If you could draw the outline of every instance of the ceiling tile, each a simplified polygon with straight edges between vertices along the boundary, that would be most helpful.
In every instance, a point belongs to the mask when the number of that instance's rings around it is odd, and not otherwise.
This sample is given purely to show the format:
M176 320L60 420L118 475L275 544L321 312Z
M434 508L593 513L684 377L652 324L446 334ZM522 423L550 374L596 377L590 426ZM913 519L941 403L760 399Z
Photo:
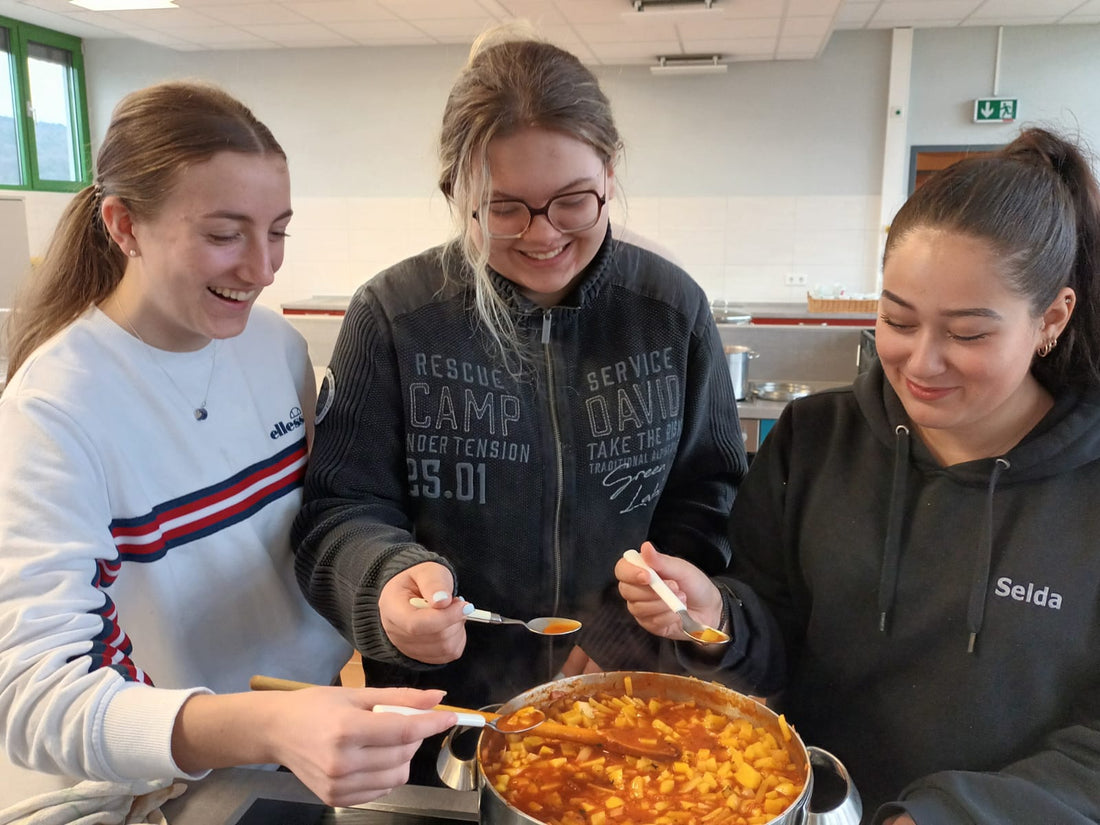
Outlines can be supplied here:
M417 27L404 21L396 20L353 22L340 23L338 27L341 33L361 45L381 46L390 45L427 45L433 42L430 37Z
M215 20L234 25L248 24L253 25L293 25L300 24L308 26L313 24L296 11L277 3L250 3L246 4L228 4L203 8L204 13Z
M862 28L871 18L878 6L878 2L855 2L855 0L844 3L836 17L834 25L836 29L853 29Z
M999 18L1025 20L1032 18L1043 18L1060 17L1071 12L1082 4L1079 0L1043 0L1039 3L1034 0L985 0L974 13L974 18L981 19Z
M758 60L770 58L775 50L778 39L773 37L770 38L744 38L713 40L702 39L691 42L691 53L716 54L721 55L723 60Z
M481 17L485 16L485 8L475 0L427 0L378 0L379 5L401 19L413 21L450 18Z
M782 20L778 17L767 19L756 18L746 19L725 19L707 23L701 22L687 22L679 24L679 30L685 37L740 38L776 37L779 33Z
M310 20L317 22L339 22L389 20L397 19L393 13L372 2L362 2L358 0L322 0L316 2L293 0L294 1L281 3L286 8Z
M651 64L656 64L658 55L675 55L683 53L677 41L655 41L648 42L599 43L590 45L593 54L601 63L610 65Z
M788 0L786 11L787 17L834 17L838 10L843 4L843 0Z
M482 18L450 19L439 20L435 19L417 20L415 26L430 36L446 43L463 42L470 43L483 32L499 21L486 17Z
M832 17L788 17L782 27L781 35L784 39L792 37L814 37L824 41L831 32Z
M328 46L345 46L356 45L353 41L334 31L318 24L309 23L303 24L265 24L242 26L243 29L259 37L284 46L300 48L310 48Z

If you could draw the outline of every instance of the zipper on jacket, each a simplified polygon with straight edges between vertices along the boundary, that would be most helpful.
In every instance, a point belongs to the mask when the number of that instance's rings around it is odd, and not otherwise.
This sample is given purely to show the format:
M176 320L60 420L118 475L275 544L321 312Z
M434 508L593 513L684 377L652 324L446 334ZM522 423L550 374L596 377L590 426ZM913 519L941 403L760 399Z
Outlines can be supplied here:
M546 367L548 404L555 448L556 474L555 510L553 531L554 575L554 597L553 614L557 615L560 609L560 599L562 572L561 565L560 532L564 471L560 430L555 399L555 379L550 346L551 320L551 310L546 310L543 315L541 341L544 348L544 358Z

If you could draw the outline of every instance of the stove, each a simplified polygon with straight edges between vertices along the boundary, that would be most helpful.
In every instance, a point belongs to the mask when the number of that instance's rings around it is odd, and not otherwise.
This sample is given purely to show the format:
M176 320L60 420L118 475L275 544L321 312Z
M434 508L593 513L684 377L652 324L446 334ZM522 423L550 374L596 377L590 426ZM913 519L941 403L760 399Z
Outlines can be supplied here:
M316 803L286 801L267 798L256 798L236 821L233 825L455 825L460 822L477 822L477 816L459 812L441 816L439 812L423 813L406 810L401 811L360 808L335 808Z

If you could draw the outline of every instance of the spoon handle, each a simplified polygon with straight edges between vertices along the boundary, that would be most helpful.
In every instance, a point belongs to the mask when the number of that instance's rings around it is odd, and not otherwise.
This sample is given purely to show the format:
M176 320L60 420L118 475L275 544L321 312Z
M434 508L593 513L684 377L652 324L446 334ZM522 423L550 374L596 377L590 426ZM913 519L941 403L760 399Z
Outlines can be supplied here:
M375 712L381 712L405 715L418 715L443 710L453 710L458 718L458 725L472 727L484 727L488 720L487 715L468 710L439 705L429 709L417 708L395 705L375 704L372 709Z
M640 554L635 549L629 549L622 554L624 559L648 572L650 585L657 594L669 608L678 613L686 611L686 606L665 583L656 572L645 562Z
M488 611L475 608L471 603L467 603L466 607L469 611L464 614L466 619L478 622L494 624L525 624L521 620L507 619L498 614ZM417 608L427 608L431 605L423 598L415 597L410 599L410 604Z

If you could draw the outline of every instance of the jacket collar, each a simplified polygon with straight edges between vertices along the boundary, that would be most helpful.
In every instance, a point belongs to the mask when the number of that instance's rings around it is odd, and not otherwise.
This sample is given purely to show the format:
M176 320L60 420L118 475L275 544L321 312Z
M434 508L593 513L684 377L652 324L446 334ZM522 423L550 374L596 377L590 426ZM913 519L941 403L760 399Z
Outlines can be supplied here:
M561 305L564 308L582 308L592 303L609 279L614 257L614 243L609 222L606 234L601 245L594 258L583 271L574 288L566 297ZM543 309L521 293L514 283L490 267L489 272L493 286L506 300L518 316L540 315Z

